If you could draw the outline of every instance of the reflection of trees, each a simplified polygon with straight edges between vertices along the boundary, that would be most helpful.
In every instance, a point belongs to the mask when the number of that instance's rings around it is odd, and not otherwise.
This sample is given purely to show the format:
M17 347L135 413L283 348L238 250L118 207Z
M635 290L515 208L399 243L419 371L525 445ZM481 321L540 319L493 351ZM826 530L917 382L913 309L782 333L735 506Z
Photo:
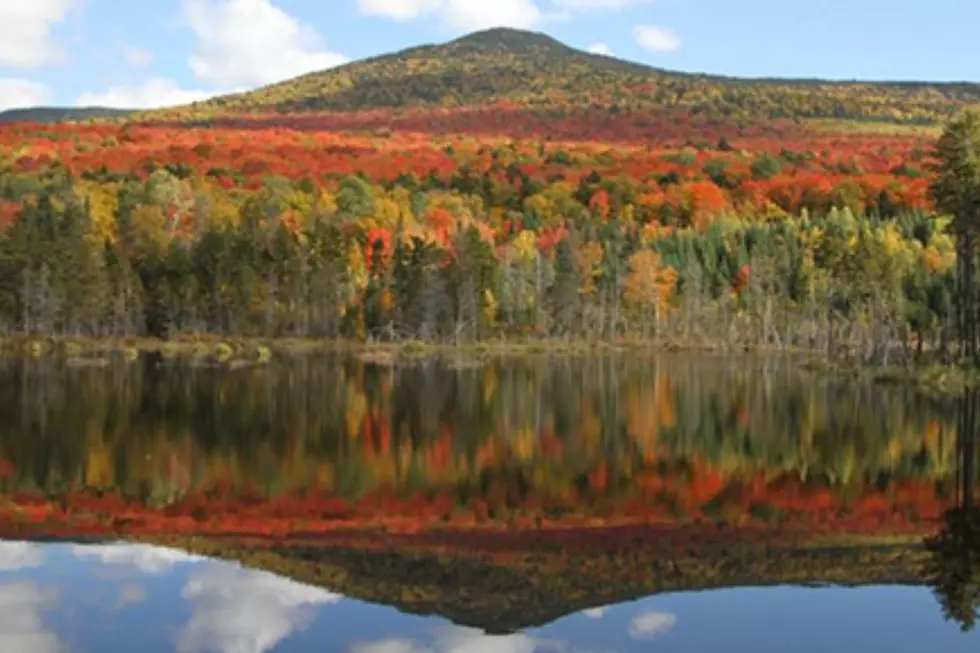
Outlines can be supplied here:
M492 484L508 484L508 496L526 496L530 491L566 497L571 490L588 487L597 492L635 492L639 482L684 492L675 481L692 469L708 469L724 479L795 477L801 483L862 490L892 481L951 481L955 453L946 441L953 430L942 409L903 390L810 379L789 365L740 360L648 359L610 356L579 359L495 361L482 367L457 369L429 361L390 369L356 361L303 357L255 369L228 371L165 363L163 369L139 365L73 370L53 362L0 362L0 468L13 467L14 475L0 473L0 491L39 490L54 494L87 488L108 489L161 504L220 483L270 496L312 487L353 497L384 486L397 490L455 487L468 497L488 493Z
M935 536L926 540L925 545L931 556L926 566L926 578L931 585L947 620L958 622L964 631L972 630L980 613L980 510L974 504L977 412L980 393L969 391L960 399L958 445L958 504L945 513L942 530Z

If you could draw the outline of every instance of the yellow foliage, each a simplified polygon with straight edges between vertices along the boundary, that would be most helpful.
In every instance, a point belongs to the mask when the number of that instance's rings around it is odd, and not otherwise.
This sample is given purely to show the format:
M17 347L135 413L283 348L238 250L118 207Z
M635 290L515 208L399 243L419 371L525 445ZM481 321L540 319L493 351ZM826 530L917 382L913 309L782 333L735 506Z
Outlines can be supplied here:
M140 205L133 211L130 217L130 226L138 250L145 251L154 246L162 250L166 248L169 238L166 232L165 219L162 208L157 204L150 205Z
M347 409L345 415L345 421L348 437L355 438L359 436L362 422L367 411L367 402L364 394L359 391L355 390L349 384L348 389L348 398Z
M596 282L600 273L600 266L604 252L601 244L595 241L591 241L582 246L576 254L577 261L580 273L580 293L585 295L592 294L596 289Z
M643 249L633 254L629 260L630 271L624 282L626 300L641 305L657 304L662 308L666 306L676 286L677 274L673 268L668 266L662 266L659 255L651 249Z
M496 322L496 318L498 314L499 303L492 291L489 288L484 291L483 311L485 320L492 325Z
M80 186L79 195L88 202L89 213L91 220L91 231L97 242L106 242L115 243L116 237L116 216L118 209L118 185L113 183L105 184L85 184Z
M316 197L316 206L319 212L325 215L333 215L337 212L336 196L328 190L322 188L318 190Z
M518 260L526 261L535 260L537 253L536 235L533 231L525 229L520 232L514 240L512 244L512 248Z

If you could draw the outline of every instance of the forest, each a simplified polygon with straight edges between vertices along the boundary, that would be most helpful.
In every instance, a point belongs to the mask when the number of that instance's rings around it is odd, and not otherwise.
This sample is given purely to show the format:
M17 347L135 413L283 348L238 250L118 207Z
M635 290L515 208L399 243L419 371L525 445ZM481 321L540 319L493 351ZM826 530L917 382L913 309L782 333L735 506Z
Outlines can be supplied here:
M543 35L493 29L438 46L425 46L190 107L69 123L12 122L0 124L0 336L120 339L293 338L356 342L478 343L505 342L644 343L672 347L792 349L886 365L924 358L947 361L980 350L973 283L972 206L965 200L971 177L940 170L973 170L962 146L980 133L975 123L937 141L935 125L972 102L973 86L845 85L684 77L715 101L734 102L747 111L701 111L694 92L663 71L656 74L678 97L670 103L651 87L646 101L598 102L566 95L624 83L622 75L654 75L651 68L576 51ZM903 109L891 116L799 107L778 88L811 102L823 91L838 93L840 106L873 107L869 94ZM463 94L451 103L426 74L449 70ZM372 92L400 93L395 76L420 98L371 101ZM497 75L492 63L520 56L526 67ZM303 104L304 93L326 98L324 106Z
M584 135L595 128L595 140L526 138L543 126L523 124L520 111L508 116L509 133L464 134L467 109L379 131L370 112L361 116L241 118L209 126L145 123L44 125L18 122L0 127L0 328L4 334L172 338L187 334L470 342L502 337L669 341L806 347L831 352L844 348L868 358L907 357L925 349L943 352L953 337L956 247L947 216L935 212L929 193L932 140L923 135L843 133L779 124L727 135L718 125L678 119L674 133L702 134L714 142L681 142L626 132L626 142L612 142L586 118L557 129Z

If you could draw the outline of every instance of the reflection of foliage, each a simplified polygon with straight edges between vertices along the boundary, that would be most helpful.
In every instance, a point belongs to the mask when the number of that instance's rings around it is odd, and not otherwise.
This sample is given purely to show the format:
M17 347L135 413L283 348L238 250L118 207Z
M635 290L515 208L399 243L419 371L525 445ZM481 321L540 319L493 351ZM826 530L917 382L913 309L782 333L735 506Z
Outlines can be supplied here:
M103 370L68 370L53 362L0 362L0 424L0 491L58 494L98 490L170 507L219 487L257 493L268 501L315 489L314 497L362 499L384 491L400 498L455 496L460 509L503 517L521 509L692 518L709 503L719 515L777 515L786 522L818 511L835 520L841 509L868 525L896 515L914 516L917 523L939 517L951 482L954 428L946 410L896 389L813 380L788 367L704 359L611 357L557 360L544 364L541 359L490 361L482 368L462 370L432 363L385 368L354 360L299 357L240 374L193 368L175 361L155 370L134 365Z
M964 631L972 630L980 613L980 509L967 509L959 507L947 511L944 528L936 536L926 541L926 546L932 555L926 565L926 577L932 586L946 618L959 623Z

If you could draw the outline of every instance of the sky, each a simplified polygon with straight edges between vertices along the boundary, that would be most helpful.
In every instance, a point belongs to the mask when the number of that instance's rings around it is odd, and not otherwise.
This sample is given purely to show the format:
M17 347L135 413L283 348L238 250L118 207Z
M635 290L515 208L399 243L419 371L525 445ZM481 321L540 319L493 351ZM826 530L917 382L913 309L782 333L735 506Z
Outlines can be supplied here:
M272 83L304 73L419 44L442 42L479 29L507 26L545 32L572 46L669 69L730 75L885 80L980 81L980 42L973 33L980 20L980 3L973 0L691 0L142 0L0 0L0 110L35 105L143 107L169 106Z

